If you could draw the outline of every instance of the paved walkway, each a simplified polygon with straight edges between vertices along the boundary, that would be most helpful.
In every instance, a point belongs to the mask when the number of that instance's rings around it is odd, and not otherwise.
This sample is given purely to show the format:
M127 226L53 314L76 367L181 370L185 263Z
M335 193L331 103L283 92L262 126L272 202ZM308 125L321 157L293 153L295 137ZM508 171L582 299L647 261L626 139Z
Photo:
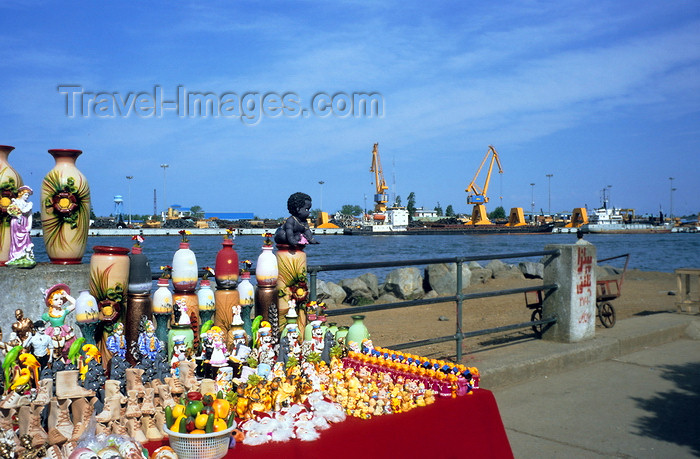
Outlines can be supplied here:
M687 458L700 457L700 339L700 321L697 316L677 314L661 314L621 321L613 329L601 331L593 341L568 345L535 341L514 345L509 349L499 349L479 357L485 370L483 386L494 391L515 458L592 458L611 457L634 458ZM503 376L509 384L488 386L489 374ZM525 373L516 362L527 361L534 370ZM548 355L540 355L544 348L548 350Z

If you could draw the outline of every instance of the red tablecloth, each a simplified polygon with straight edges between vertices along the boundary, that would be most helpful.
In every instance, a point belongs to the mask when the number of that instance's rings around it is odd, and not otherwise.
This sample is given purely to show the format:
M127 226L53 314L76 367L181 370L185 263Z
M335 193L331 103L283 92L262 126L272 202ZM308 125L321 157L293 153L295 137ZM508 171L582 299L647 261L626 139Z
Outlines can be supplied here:
M334 459L347 458L359 459L384 458L513 458L512 453L494 396L489 390L479 389L472 394L454 399L439 399L432 405L415 409L405 413L375 417L367 421L350 417L322 432L318 441L303 442L296 439L281 443L269 443L257 446L236 445L227 456L233 458L330 458ZM145 446L151 451L159 445L151 443Z

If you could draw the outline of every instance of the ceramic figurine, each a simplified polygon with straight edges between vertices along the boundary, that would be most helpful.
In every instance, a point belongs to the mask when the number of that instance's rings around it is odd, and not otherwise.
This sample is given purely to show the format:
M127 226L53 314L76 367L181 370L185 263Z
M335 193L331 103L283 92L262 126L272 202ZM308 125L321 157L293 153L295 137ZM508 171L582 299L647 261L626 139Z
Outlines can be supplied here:
M124 334L124 327L123 323L119 322L114 325L112 333L108 337L106 343L106 347L114 356L118 356L122 359L126 359L126 342Z
M52 338L45 334L46 326L44 321L35 321L34 326L35 333L29 336L23 343L23 347L27 349L31 349L33 354L40 364L42 368L46 367L51 357L50 351L52 346Z
M138 352L142 359L155 360L164 348L164 344L155 334L155 328L153 322L147 319L143 320L141 325L142 331L139 335L138 340Z
M70 288L65 284L57 284L45 291L45 301L48 311L41 316L43 320L50 323L46 330L47 335L51 336L54 346L54 350L57 355L67 361L68 353L70 347L75 340L75 335L73 329L69 326L65 325L65 317L74 310L76 301L70 294Z
M231 341L230 358L237 361L242 362L246 360L252 349L248 345L248 338L244 329L234 329L229 331L231 337Z
M297 323L287 323L285 330L286 332L280 341L280 348L279 359L286 365L292 355L297 361L301 361L302 353L302 348L299 342L299 331Z
M225 366L227 363L227 358L225 354L226 350L226 345L223 331L218 327L214 326L208 332L211 336L213 350L209 362L212 367L219 368Z
M274 337L270 334L271 331L269 327L260 327L258 331L256 343L256 347L252 353L253 357L257 360L258 364L264 363L271 366L276 362L276 354L274 348Z
M278 228L275 234L275 243L282 244L293 246L311 244L318 244L310 230L306 221L309 216L312 202L311 197L307 194L299 192L293 194L288 198L287 205L288 210L291 214L282 226Z
M15 312L15 316L17 321L12 325L12 330L15 334L20 343L25 341L29 335L33 332L33 325L32 321L28 317L24 317L24 313L22 309L17 309Z
M170 362L171 370L171 374L174 376L179 377L180 375L179 367L181 362L187 360L187 346L185 340L185 336L181 335L177 335L173 337L173 352L172 357Z
M181 326L186 326L191 324L188 309L187 302L185 298L179 298L175 300L174 311L174 317L177 324Z
M32 227L32 212L33 204L28 200L33 191L29 186L20 186L18 190L17 198L13 198L11 203L7 208L7 213L11 216L10 231L11 236L9 258L5 265L26 268L33 268L36 264L33 251L34 244L31 242L30 231Z

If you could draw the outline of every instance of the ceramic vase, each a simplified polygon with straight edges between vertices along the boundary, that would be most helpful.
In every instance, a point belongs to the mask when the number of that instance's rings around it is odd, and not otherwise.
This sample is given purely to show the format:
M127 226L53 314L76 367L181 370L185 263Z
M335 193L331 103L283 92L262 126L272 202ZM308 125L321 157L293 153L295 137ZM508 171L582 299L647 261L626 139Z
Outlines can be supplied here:
M245 271L241 275L241 279L237 288L239 295L239 299L242 309L241 314L244 324L244 329L249 337L251 334L251 315L255 300L255 290L252 283L250 281L250 272Z
M100 319L106 321L114 321L118 319L121 310L125 304L130 262L128 255L130 250L122 247L100 246L94 246L90 262L90 277L89 282L90 294L96 298L100 312Z
M12 199L17 197L17 189L24 184L20 175L8 162L8 156L14 147L10 146L0 145L0 266L4 266L9 259L10 243L10 224L11 218L7 212L7 207L12 203Z
M180 242L179 249L175 252L172 264L172 277L173 287L176 292L194 292L198 281L198 267L196 257L194 253L190 248L189 243L185 242Z
M302 246L293 246L278 244L277 247L278 250L276 255L278 268L277 289L283 291L289 287L294 288L301 276L305 276L307 263L307 258ZM286 294L279 297L277 306L280 316L284 317L289 309L290 294ZM302 320L306 318L300 315L300 319L303 324L300 329L307 324ZM302 306L300 303L296 306Z
M152 275L149 261L147 256L142 252L142 248L134 245L129 256L130 261L128 292L137 294L144 293L150 293L152 285Z
M140 326L142 318L152 319L150 294L147 292L145 293L128 293L127 298L127 304L125 322L125 335L127 346L127 350L126 359L130 364L135 365L139 360L139 355L133 355L138 346L138 339L140 332Z
M353 323L349 328L348 332L346 336L346 347L349 347L350 343L356 343L360 348L363 340L368 339L370 335L368 330L364 323L365 315L352 315Z
M238 253L233 248L233 240L227 238L222 241L222 247L217 254L215 264L215 279L218 289L235 289L238 283L239 273Z
M199 307L199 313L202 323L203 324L212 318L216 308L214 292L211 287L210 281L207 279L202 279L200 282L200 286L197 292Z
M85 339L86 344L96 345L95 333L99 319L99 311L97 305L97 300L86 290L82 290L76 300L75 315L75 319L81 331L82 335Z
M215 299L216 309L215 313L214 324L226 332L231 328L231 323L233 318L232 307L240 304L240 299L238 291L234 289L217 289L215 292Z
M257 260L257 264L255 270L256 281L258 286L276 286L278 278L278 270L277 259L273 251L273 246L263 246L262 251Z
M90 215L90 191L86 177L81 173L75 165L76 159L82 152L81 150L59 149L53 149L48 151L54 158L56 163L53 169L44 177L41 187L41 199L40 204L43 234L46 251L52 263L57 264L80 264L86 249Z

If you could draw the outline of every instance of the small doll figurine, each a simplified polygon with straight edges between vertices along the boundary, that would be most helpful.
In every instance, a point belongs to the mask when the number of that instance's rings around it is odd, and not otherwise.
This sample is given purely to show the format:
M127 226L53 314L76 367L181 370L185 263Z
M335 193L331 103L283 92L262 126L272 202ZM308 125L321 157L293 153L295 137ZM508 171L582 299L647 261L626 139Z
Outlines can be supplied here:
M30 231L32 227L32 210L33 204L28 200L33 191L29 186L21 186L18 190L18 197L12 199L12 203L8 206L7 211L12 218L10 225L10 232L11 236L10 243L9 259L6 264L12 266L23 268L33 268L36 264L33 251L34 244L31 242Z
M118 356L125 360L126 354L126 341L124 335L124 326L122 322L117 322L114 326L112 333L108 337L106 343L107 349L111 352L113 356Z
M311 197L307 194L298 192L293 194L288 198L287 207L291 215L282 226L277 229L275 235L275 243L293 246L319 243L315 240L306 220L309 216L312 202Z
M174 313L175 319L178 325L191 325L187 303L185 298L178 298L175 302L174 309Z
M28 349L31 348L34 356L35 356L42 368L46 367L50 359L51 355L50 350L52 346L52 338L46 335L45 330L46 326L44 321L35 321L34 326L35 334L30 336L24 341L23 346Z
M73 329L69 326L65 324L65 317L75 309L75 300L70 294L70 288L65 284L60 283L53 286L45 291L45 303L49 310L42 315L42 320L50 323L50 326L46 328L46 333L52 338L55 352L67 362L67 358L70 347L75 340L75 335Z
M164 346L163 342L156 337L154 323L150 320L146 319L143 320L141 325L142 331L139 335L138 340L138 346L139 352L143 359L155 360L163 348Z

